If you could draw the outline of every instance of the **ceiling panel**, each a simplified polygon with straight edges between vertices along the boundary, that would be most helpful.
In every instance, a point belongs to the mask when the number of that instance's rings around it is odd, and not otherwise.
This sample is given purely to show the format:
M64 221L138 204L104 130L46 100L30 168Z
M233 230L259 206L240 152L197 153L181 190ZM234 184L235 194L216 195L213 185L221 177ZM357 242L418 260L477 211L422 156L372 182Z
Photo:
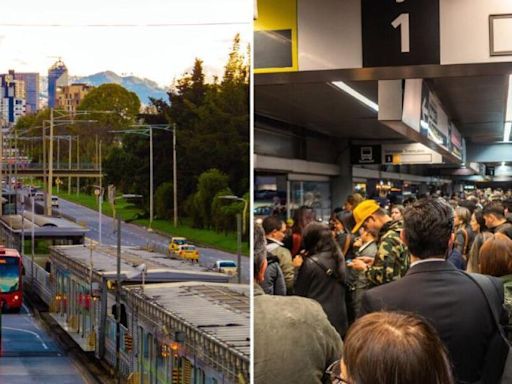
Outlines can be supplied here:
M496 76L486 76L464 77L430 79L431 84L445 107L446 111L466 139L472 142L491 142L503 140L503 132L507 85L508 76L498 75Z
M356 139L398 139L402 137L390 129L380 124L377 120L378 113L351 96L328 83L299 83L295 84L255 86L255 110L256 114L268 117L336 137ZM377 102L377 82L372 81L352 82L348 84L359 92L373 101Z

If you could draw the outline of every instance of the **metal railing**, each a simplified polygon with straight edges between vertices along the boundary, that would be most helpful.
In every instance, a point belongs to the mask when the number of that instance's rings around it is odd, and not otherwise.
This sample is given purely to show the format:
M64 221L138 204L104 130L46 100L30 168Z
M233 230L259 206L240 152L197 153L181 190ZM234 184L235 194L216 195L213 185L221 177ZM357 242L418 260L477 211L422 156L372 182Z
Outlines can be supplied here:
M50 274L43 268L36 263L32 261L29 257L25 257L22 259L25 270L25 274L24 281L32 285L32 290L37 293L42 300L49 306L52 296L50 289Z

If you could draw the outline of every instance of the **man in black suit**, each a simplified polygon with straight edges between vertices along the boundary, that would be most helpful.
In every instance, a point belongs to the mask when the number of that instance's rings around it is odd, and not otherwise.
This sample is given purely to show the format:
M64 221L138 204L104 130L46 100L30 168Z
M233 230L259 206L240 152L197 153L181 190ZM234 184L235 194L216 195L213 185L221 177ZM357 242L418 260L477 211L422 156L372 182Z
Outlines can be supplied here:
M406 210L404 217L404 228L400 236L411 252L411 267L402 279L369 290L363 294L360 315L381 310L413 312L426 318L435 327L446 346L454 366L454 374L459 382L474 382L481 379L484 359L491 336L495 334L496 327L485 297L479 287L463 272L457 270L452 264L445 260L450 246L453 242L454 213L452 208L443 199L424 199L417 202ZM495 283L503 301L503 289L496 278Z

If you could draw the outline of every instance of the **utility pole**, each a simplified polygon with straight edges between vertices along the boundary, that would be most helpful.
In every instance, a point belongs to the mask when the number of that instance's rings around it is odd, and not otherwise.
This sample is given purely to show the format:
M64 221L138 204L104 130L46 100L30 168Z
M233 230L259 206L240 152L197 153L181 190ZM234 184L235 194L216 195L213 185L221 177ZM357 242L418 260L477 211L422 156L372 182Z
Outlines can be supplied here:
M79 135L77 135L77 170L81 169L80 168L80 160L79 143ZM77 176L77 182L76 193L77 197L79 195L80 183L80 178L78 174Z
M50 108L50 137L49 150L48 161L49 165L48 166L49 170L48 179L48 188L46 204L47 212L47 216L52 216L52 196L53 174L53 139L54 117L54 113L53 108Z
M178 213L177 190L177 167L176 144L176 125L174 122L173 127L173 191L174 215L174 226L177 227L178 225Z
M241 284L241 278L242 280L241 271L242 271L241 266L241 251L242 229L242 221L241 214L237 212L236 216L237 222L237 269L238 283Z
M154 210L153 183L153 128L150 124L149 135L150 133L150 214L149 229L153 228L152 227Z
M46 141L45 132L46 126L45 128L46 121L43 121L42 136L43 156L43 191L46 197L47 191L47 178L46 171L47 173L46 154ZM46 206L45 209L46 211Z
M71 170L72 144L72 137L70 134L68 137L69 142L68 153L68 169L70 174L68 177L68 194L71 194Z
M102 177L102 169L101 150L102 142L103 141L99 140L99 191L99 236L98 238L100 246L102 242L102 205L103 198Z

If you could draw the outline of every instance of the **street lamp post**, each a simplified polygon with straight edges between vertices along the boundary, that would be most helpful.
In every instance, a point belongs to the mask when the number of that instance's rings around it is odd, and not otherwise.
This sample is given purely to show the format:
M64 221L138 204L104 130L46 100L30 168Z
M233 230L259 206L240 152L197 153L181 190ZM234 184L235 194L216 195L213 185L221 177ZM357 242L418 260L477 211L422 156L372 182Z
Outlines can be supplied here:
M154 179L153 172L154 174L153 157L153 129L158 129L173 132L173 184L174 226L177 227L178 215L177 190L177 177L176 154L176 128L174 124L172 130L168 125L158 124L141 124L137 125L132 125L132 127L136 127L143 128L140 130L124 130L110 131L113 133L138 134L150 137L150 142L150 210L149 229L151 230L154 217Z
M46 201L46 214L50 217L52 214L52 208L51 204L52 200L53 170L53 133L55 124L54 121L54 109L50 107L50 135L49 140L48 167L48 179ZM96 122L96 120L62 120L60 119L56 121L61 124L74 123L87 123ZM44 137L44 123L49 120L43 120L43 139ZM83 114L88 114L90 111L83 111ZM43 153L45 148L44 143L43 144ZM74 117L78 114L76 113L71 117Z
M176 124L173 124L173 179L173 197L174 205L173 209L174 213L174 226L177 227L178 225L178 215L177 192L177 166L176 143Z

